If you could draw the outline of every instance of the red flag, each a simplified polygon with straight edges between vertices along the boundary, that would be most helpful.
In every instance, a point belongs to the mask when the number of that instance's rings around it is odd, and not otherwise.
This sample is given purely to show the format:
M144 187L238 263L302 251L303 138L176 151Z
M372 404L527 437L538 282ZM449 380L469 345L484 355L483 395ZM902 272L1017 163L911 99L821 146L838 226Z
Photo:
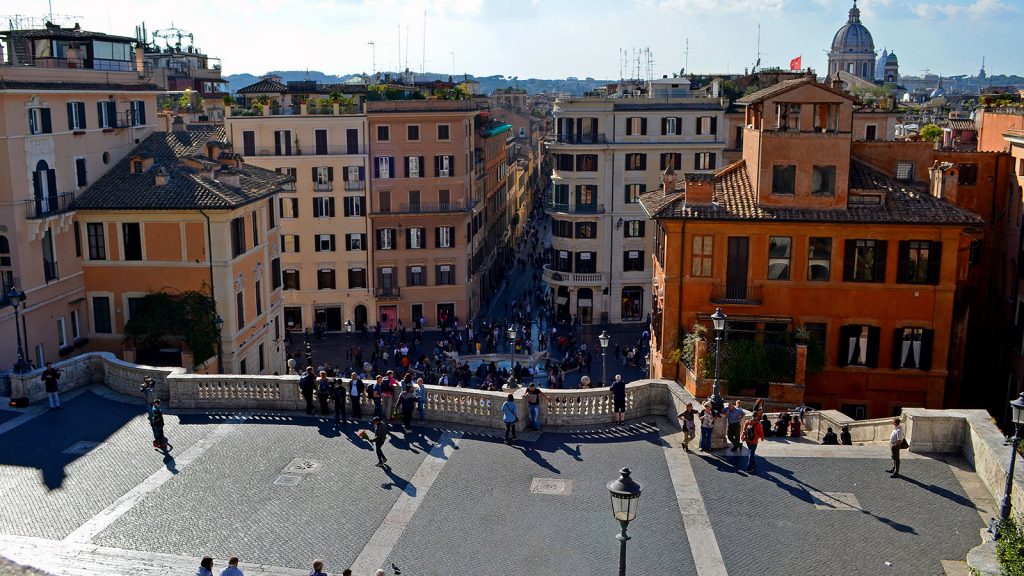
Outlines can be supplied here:
M802 70L802 55L791 60L789 66L790 70Z

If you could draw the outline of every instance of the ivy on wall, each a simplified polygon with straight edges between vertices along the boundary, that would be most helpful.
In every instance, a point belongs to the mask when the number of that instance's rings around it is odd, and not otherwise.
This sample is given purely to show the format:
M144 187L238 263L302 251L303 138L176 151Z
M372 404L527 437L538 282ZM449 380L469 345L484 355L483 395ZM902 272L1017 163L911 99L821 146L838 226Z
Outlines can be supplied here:
M200 365L214 355L217 337L213 302L208 294L198 291L187 291L179 293L157 292L141 298L131 318L125 325L126 341L132 341L136 348L160 348L175 344L184 343L193 354L193 367Z

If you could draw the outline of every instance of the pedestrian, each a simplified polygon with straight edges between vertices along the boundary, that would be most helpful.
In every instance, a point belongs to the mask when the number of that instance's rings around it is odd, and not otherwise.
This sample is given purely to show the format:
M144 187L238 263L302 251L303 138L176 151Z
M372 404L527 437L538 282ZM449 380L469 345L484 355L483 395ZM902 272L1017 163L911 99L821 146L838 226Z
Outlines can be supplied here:
M357 421L361 418L361 397L364 392L364 384L362 380L356 372L350 373L349 394L352 407L353 418Z
M202 558L200 565L196 572L195 576L212 576L213 562L212 557L207 556Z
M622 378L621 374L616 374L610 389L613 399L614 422L618 424L624 424L624 418L626 398L625 399L626 383Z
M372 421L373 429L373 435L367 439L373 442L378 460L377 466L382 468L386 466L387 460L383 453L382 448L386 441L389 431L389 426L387 420L383 419L379 416L374 416Z
M539 432L541 428L540 419L540 404L542 399L550 401L548 398L534 382L531 382L526 392L526 396L528 403L528 418L531 425Z
M327 376L326 371L322 370L319 373L319 378L317 381L317 397L319 401L321 415L327 416L330 410L329 403L332 394L333 386L331 380Z
M382 406L382 388L383 376L378 375L374 384L369 388L367 392L374 405L374 417L380 417L383 415Z
M741 401L736 399L733 404L726 409L727 420L728 424L727 429L727 438L732 444L731 451L735 451L740 450L741 446L740 439L740 428L741 422L746 413L741 407Z
M346 397L349 396L349 390L340 377L333 383L331 396L334 403L335 426L339 425L343 423L347 420L346 407Z
M58 381L62 371L54 368L52 362L45 363L45 369L41 376L41 379L45 386L45 390L47 393L49 405L49 410L56 410L62 408L59 393L59 385Z
M682 445L687 452L689 452L689 443L695 438L695 417L696 413L693 408L692 403L687 402L684 411L678 415L678 419L682 422L682 426L684 434L684 439Z
M324 562L321 560L315 560L312 565L312 569L309 574L309 576L328 576L326 572L324 572Z
M507 399L502 405L503 421L505 425L505 434L504 441L507 445L509 442L509 434L511 433L513 441L517 439L515 425L518 422L517 409L514 399L514 395L509 393Z
M166 445L166 439L164 436L164 419L160 404L160 400L156 398L151 405L148 415L154 438L153 443L154 448L159 448Z
M711 440L714 423L714 416L709 402L705 402L700 416L701 422L701 436L699 446L700 452L709 452L711 449Z
M220 574L220 576L244 576L242 571L238 567L239 559L233 556L228 560L228 565Z
M764 439L763 429L760 420L760 414L755 413L745 424L743 430L743 440L747 445L749 452L746 472L752 474L756 474L756 465L755 454L758 442Z
M906 442L905 435L901 425L901 419L897 417L892 420L894 428L890 435L890 447L891 451L892 465L886 472L890 473L890 477L895 478L900 477L900 450L910 446Z
M852 445L852 437L848 425L844 425L841 430L840 437L840 443L843 445Z
M421 377L416 379L416 391L419 399L418 406L418 415L421 422L425 420L425 407L427 399L427 390L425 386L424 378Z
M413 384L408 384L399 396L399 403L402 415L403 428L407 431L411 429L411 424L414 411L419 402L419 394L415 391Z
M306 414L311 416L314 412L313 396L315 387L315 377L312 367L307 367L302 375L299 379L299 387L301 394L305 401L306 405Z
M822 445L838 445L839 441L838 437L833 430L832 427L828 427L827 430L822 439Z
M389 419L393 417L394 404L395 386L397 382L395 379L393 370L388 370L385 377L381 383L381 393L384 419Z

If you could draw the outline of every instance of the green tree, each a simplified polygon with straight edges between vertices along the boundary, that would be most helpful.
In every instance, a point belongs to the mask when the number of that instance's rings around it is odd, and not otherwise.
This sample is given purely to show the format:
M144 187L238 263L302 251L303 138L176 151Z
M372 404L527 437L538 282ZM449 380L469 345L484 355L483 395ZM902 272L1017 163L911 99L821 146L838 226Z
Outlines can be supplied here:
M937 142L942 136L943 130L934 123L923 126L919 131L919 135L922 140L930 142Z
M1024 576L1024 534L1020 525L1011 518L1001 523L999 529L999 539L997 543L997 557L1002 573L1006 576Z
M195 291L188 291L178 294L160 292L149 294L141 299L136 312L125 326L125 338L132 341L136 348L158 348L179 343L185 343L193 354L193 367L201 364L214 355L214 345L217 336L214 321L215 315L212 300L206 293Z

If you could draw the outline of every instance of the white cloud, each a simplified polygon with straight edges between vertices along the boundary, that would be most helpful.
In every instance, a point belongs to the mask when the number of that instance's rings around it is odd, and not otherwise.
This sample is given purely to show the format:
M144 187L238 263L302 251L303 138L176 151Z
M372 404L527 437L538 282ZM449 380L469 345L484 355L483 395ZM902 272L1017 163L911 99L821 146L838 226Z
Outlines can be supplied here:
M966 17L977 20L985 19L1008 13L1019 13L1020 9L1013 4L999 0L975 0L969 4L956 4L952 3L938 4L920 3L913 7L913 12L920 18L932 20L951 18Z
M654 4L662 8L693 13L747 13L770 12L780 12L788 0L658 0L654 2L647 0L639 0L639 3L649 5Z

